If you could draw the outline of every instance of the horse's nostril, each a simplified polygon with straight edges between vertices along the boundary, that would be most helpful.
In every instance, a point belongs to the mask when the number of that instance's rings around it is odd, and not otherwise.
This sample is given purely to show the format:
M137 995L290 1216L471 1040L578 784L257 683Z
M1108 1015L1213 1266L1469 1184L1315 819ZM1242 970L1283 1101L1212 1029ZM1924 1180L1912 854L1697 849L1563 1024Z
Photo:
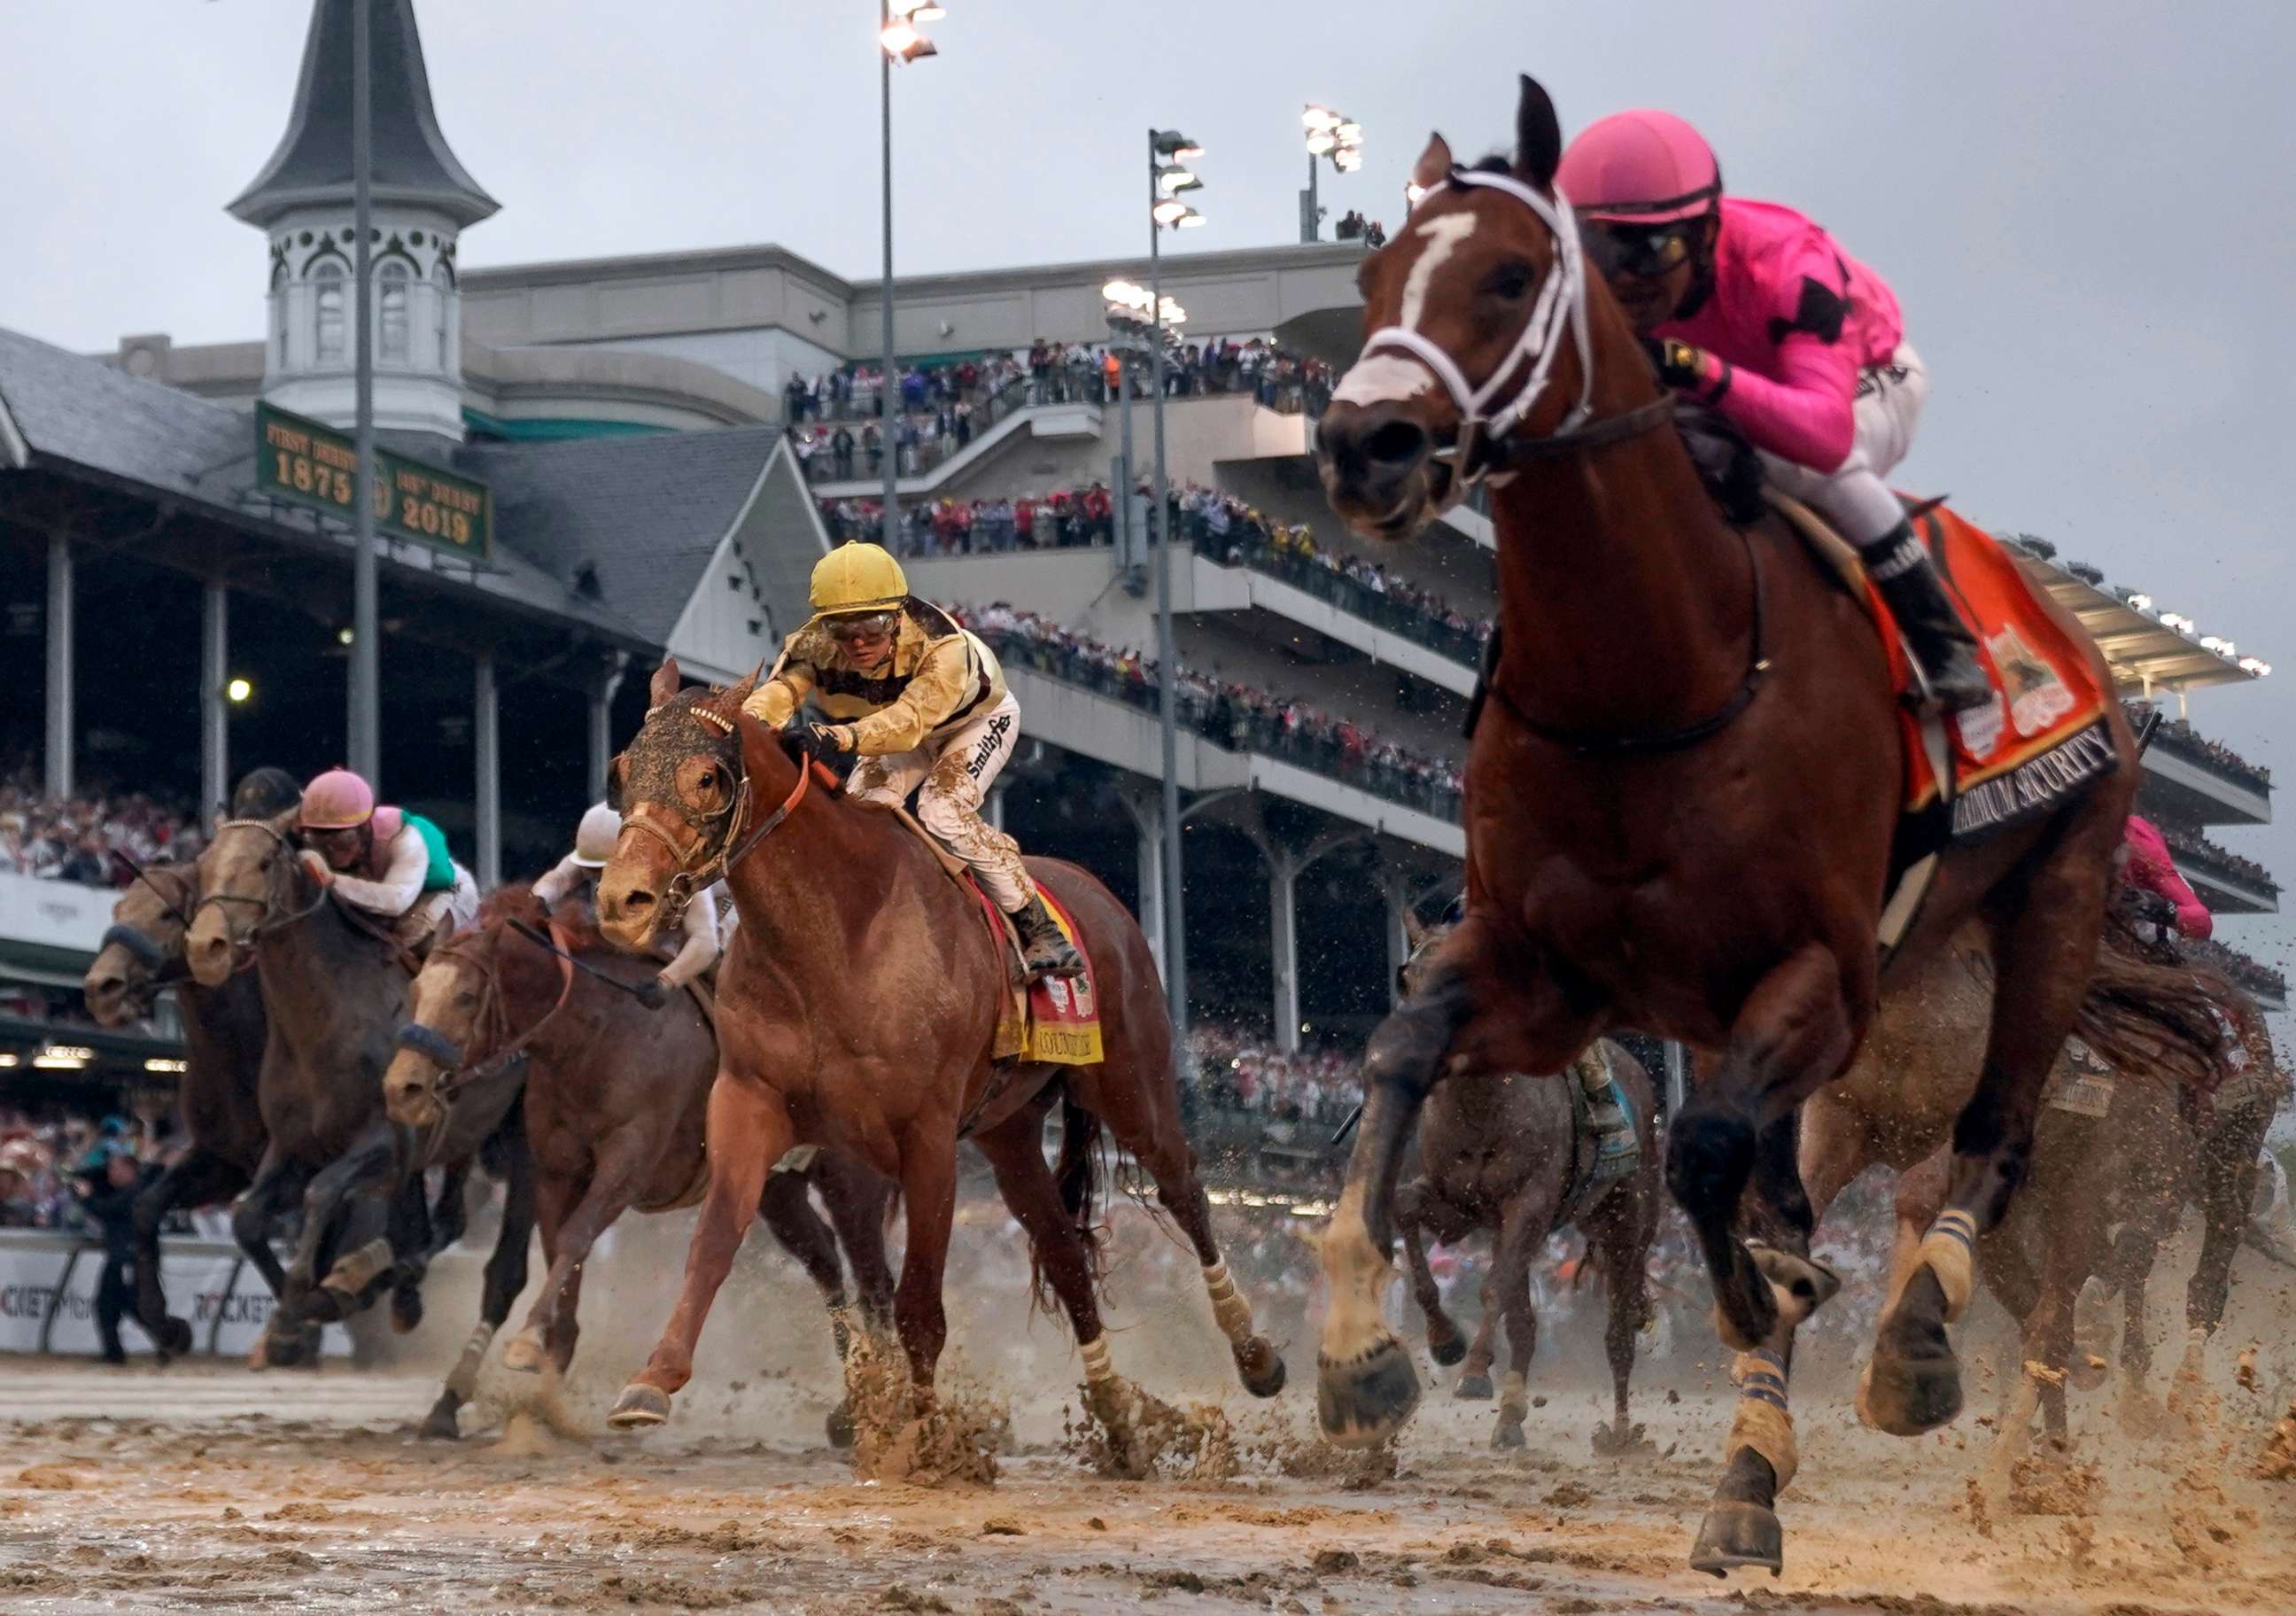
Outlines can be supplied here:
M621 906L627 910L642 911L651 907L655 900L652 894L643 890L633 890L622 895Z
M1394 419L1382 423L1362 440L1362 451L1369 461L1385 465L1408 465L1416 462L1425 451L1427 438L1424 430L1408 420Z

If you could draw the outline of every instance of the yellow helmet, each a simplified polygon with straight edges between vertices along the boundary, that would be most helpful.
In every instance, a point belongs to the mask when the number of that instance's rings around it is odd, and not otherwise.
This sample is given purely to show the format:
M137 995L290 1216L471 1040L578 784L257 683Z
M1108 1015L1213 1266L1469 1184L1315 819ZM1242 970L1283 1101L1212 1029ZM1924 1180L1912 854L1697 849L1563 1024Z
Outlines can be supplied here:
M815 565L810 579L810 605L816 615L840 615L891 610L901 605L910 594L900 563L882 546L870 543L848 543L831 550Z

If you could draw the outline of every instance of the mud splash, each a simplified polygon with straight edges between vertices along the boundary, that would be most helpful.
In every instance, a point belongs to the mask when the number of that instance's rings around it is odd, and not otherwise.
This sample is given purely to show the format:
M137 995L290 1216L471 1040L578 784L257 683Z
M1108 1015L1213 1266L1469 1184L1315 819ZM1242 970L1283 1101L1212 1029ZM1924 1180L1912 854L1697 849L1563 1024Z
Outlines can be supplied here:
M916 1387L900 1349L857 1329L845 1365L845 1383L855 1437L851 1457L855 1474L866 1481L991 1485L999 1474L998 1455L1010 1442L1010 1403L974 1386L958 1374L946 1373L934 1389Z

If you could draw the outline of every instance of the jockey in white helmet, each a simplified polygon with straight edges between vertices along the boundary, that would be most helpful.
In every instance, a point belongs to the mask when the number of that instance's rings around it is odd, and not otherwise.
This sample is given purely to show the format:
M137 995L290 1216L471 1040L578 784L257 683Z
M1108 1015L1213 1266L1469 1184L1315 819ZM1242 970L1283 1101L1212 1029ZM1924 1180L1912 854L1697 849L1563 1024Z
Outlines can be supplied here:
M650 1006L660 1009L674 991L694 980L717 962L738 922L721 882L713 884L685 906L683 917L684 943L652 981L642 985L638 997ZM549 907L578 892L590 900L598 874L611 857L622 828L622 815L603 801L586 809L578 824L573 850L532 884L535 896ZM721 923L720 907L727 911Z

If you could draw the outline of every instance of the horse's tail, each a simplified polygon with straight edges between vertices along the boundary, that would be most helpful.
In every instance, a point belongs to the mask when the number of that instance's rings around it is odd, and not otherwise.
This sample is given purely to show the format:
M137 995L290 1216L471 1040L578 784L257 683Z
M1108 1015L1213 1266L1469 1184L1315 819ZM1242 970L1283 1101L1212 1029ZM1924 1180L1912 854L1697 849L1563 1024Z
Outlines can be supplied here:
M1062 1101L1062 1136L1055 1173L1061 1206L1073 1226L1085 1252L1091 1277L1096 1285L1101 1276L1103 1252L1098 1225L1105 1170L1102 1121L1096 1113L1084 1107L1064 1087ZM1041 1265L1032 1252L1032 1278L1040 1301L1049 1308L1054 1304Z
M2194 1096L2209 1095L2237 1069L2240 1057L2233 1027L2244 995L2226 976L2209 967L2181 962L2171 965L2148 960L2131 924L2117 915L2110 917L2092 980L2077 1013L2075 1030L2107 1065L2123 1073L2153 1073Z

